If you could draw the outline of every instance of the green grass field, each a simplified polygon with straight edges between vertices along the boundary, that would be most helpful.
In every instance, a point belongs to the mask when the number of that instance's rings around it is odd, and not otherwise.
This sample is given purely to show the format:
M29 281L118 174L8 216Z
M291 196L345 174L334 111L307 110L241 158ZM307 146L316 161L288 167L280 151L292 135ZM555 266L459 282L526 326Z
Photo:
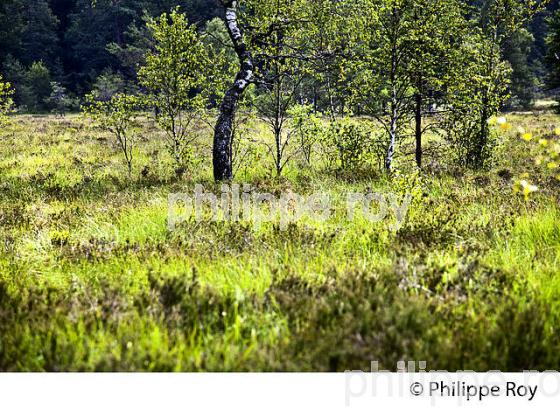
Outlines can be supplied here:
M405 179L391 179L374 168L342 173L318 163L308 168L293 160L282 179L271 178L270 161L264 157L244 167L235 180L269 192L326 193L335 198L334 217L323 223L300 221L281 231L276 223L264 223L257 229L248 222L186 222L173 232L167 228L167 196L174 192L192 192L196 183L219 193L211 178L211 131L203 127L196 149L197 164L186 175L177 178L159 132L146 120L136 154L134 171L130 180L111 136L85 126L82 117L16 116L8 127L0 131L0 371L339 371L370 368L371 360L393 370L398 360L427 361L428 369L511 370L560 368L560 238L559 183L539 173L526 146L512 131L504 135L490 170L475 172L457 168L446 160L448 148L429 151L428 165L414 187L422 192L413 201L404 226L397 232L389 231L390 220L372 225L359 218L348 222L342 211L346 192L403 192L410 188ZM536 131L560 123L551 113L509 117L510 123ZM541 189L528 201L512 192L513 178L529 171ZM414 169L410 155L397 159L404 176ZM250 133L266 139L263 124L252 123Z

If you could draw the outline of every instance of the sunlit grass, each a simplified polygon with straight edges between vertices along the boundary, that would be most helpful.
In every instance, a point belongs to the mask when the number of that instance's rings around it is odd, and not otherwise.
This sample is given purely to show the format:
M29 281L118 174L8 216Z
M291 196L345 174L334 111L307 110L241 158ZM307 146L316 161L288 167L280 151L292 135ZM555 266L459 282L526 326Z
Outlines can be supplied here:
M346 195L350 192L400 192L403 188L373 166L348 172L329 168L318 155L311 168L293 160L282 178L275 178L265 146L259 143L260 157L238 174L236 181L277 195L288 190L302 194L324 193L332 199L332 217L324 223L307 217L280 230L278 220L256 224L252 220L238 223L188 220L171 232L167 227L169 192L191 193L199 182L209 191L221 192L211 179L210 130L205 128L196 148L200 161L181 178L176 175L160 134L148 121L144 123L130 179L111 137L89 128L81 117L17 116L0 136L0 370L341 370L367 367L373 359L390 368L399 359L427 360L430 367L519 370L524 367L557 368L560 344L555 331L560 324L560 217L557 184L538 176L540 191L527 202L512 193L513 178L527 171L540 175L514 129L506 133L491 170L478 172L459 169L438 157L421 175L421 196L415 199L402 230L391 232L392 218L373 225L358 213L352 222L346 218ZM508 116L508 121L539 134L560 121L550 114ZM252 121L248 131L256 141L270 141L270 134L262 122ZM400 157L397 162L405 175L414 170L413 157ZM434 136L426 144L443 142Z

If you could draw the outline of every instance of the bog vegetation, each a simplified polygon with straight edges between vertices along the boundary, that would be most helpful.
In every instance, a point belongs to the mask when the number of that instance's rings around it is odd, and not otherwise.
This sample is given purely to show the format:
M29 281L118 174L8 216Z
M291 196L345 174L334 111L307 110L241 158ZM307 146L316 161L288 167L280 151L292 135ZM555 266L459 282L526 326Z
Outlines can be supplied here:
M8 69L0 83L0 370L327 370L368 369L374 360L393 370L398 360L426 360L430 369L514 370L559 368L560 272L560 117L551 109L504 114L506 108L531 106L520 78L520 42L544 13L548 27L542 79L553 89L558 83L558 16L555 2L496 0L474 2L458 0L221 0L217 17L200 25L188 20L194 9L172 8L154 17L148 5L141 23L130 24L126 40L106 44L107 52L119 60L119 72L104 70L92 81L76 78L71 87L52 80L48 62L34 61L19 79ZM186 221L173 231L168 229L168 195L192 191L197 183L218 194L222 184L233 181L260 192L326 193L333 199L333 217L324 222L301 220L281 229L278 223ZM347 192L391 192L400 196L412 194L407 219L398 231L389 229L392 221L373 224L362 218L348 220L344 211ZM92 19L107 5L88 3ZM3 67L22 64L11 55ZM49 109L52 115L28 114Z

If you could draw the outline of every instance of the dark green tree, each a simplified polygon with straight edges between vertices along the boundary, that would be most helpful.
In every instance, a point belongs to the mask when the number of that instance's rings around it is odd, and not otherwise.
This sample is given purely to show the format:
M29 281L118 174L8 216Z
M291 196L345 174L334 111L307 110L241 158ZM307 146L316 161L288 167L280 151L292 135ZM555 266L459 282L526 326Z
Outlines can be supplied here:
M21 45L22 49L18 59L25 65L29 65L36 61L43 61L50 71L60 70L60 55L59 40L57 32L59 21L50 8L49 3L45 0L26 0L24 10L24 16L25 26L21 34Z
M548 49L546 59L548 69L547 84L550 89L560 89L560 9L555 14L548 19L549 29L549 33L547 37L547 45ZM559 104L558 111L560 111L560 90L557 94L557 100Z
M511 74L511 80L509 87L510 100L507 105L514 108L518 107L526 109L530 108L534 102L535 92L538 80L529 60L535 39L531 33L525 29L521 29L514 33L504 42L504 55L506 59L510 64L512 69Z
M2 0L0 3L0 63L4 64L9 56L15 57L21 50L21 35L24 29L25 25L23 14L23 0Z
M97 100L105 102L110 100L115 94L120 93L125 91L126 85L122 75L120 73L107 69L102 72L97 78L92 87L92 91L95 93Z
M67 90L62 85L57 82L52 82L51 87L52 91L50 96L46 100L46 102L53 113L62 117L72 108L74 101L68 94Z
M14 100L16 105L32 112L44 111L48 109L46 100L51 94L52 90L51 85L52 78L48 67L42 62L35 62L27 69L20 61L9 55L2 67L6 78L15 88Z
M25 104L30 111L35 112L40 112L48 109L48 99L52 92L52 78L48 68L43 62L34 62L28 70L25 76L25 86L28 91L28 99Z

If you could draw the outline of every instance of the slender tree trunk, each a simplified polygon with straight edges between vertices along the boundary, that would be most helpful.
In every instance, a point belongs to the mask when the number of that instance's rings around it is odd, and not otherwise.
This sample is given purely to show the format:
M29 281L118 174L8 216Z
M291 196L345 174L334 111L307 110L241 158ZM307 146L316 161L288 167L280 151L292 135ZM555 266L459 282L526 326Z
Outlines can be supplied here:
M276 176L280 178L282 171L282 151L281 130L277 128L275 130L275 138L276 162L275 167L276 165Z
M390 127L390 137L385 166L388 172L392 170L393 156L394 158L396 140L397 134L397 114L398 116L397 104L395 94L396 89L392 91L394 95L391 102Z
M314 83L313 90L313 108L314 114L317 114L318 110L318 96L317 87Z
M397 79L398 73L398 58L399 48L398 44L399 36L397 27L400 25L400 13L397 5L393 3L392 10L391 23L392 27L390 36L391 50L390 75L391 99L389 105L390 112L389 137L389 143L385 163L386 170L390 172L393 168L393 158L395 153L398 130L398 123L400 114L399 109L399 100Z
M274 123L275 147L276 152L276 156L275 160L276 164L276 171L277 177L281 177L282 167L282 124L281 126L282 118L281 98L282 92L282 81L280 78L276 80L274 101L275 107L274 116L275 114ZM278 67L277 70L278 73Z
M422 145L422 138L423 134L422 125L422 107L423 101L422 94L419 88L415 96L415 128L416 150L416 162L418 167L421 168L422 166L422 158L423 154Z
M488 75L490 79L488 86L485 88L482 102L483 106L480 119L481 121L481 127L474 157L474 166L478 168L483 166L485 160L484 155L485 155L484 151L488 143L490 134L490 130L488 122L491 114L489 104L490 96L492 92L492 86L495 79L494 74L496 62L495 60L498 58L500 44L498 40L498 26L495 25L493 33L492 42L490 46L490 60L488 70Z
M239 59L240 67L234 83L230 89L226 92L220 107L220 113L214 131L213 157L214 177L215 181L231 180L233 176L231 148L234 123L236 113L240 99L252 80L254 72L254 67L251 53L248 50L243 38L242 33L238 25L237 14L238 1L222 0L220 1L225 8L225 21L229 35L233 43L235 51Z
M332 123L336 121L336 111L333 92L331 86L331 81L329 75L330 74L327 74L326 79L326 86L328 95L329 105L329 112L331 119ZM327 64L327 71L329 70L329 66Z
M481 126L478 144L477 144L475 157L473 158L474 162L474 166L478 168L484 165L484 151L488 141L490 132L489 125L489 120L488 99L486 95L483 98L483 105L481 117Z
M277 177L280 177L282 172L282 131L280 127L279 126L275 126L274 135L275 133L275 146L276 156L275 160L276 174Z
M398 117L398 100L396 79L397 71L397 54L396 41L392 45L391 68L390 78L391 86L390 118L389 137L389 144L385 164L386 170L391 172L395 150L395 146L397 137Z

